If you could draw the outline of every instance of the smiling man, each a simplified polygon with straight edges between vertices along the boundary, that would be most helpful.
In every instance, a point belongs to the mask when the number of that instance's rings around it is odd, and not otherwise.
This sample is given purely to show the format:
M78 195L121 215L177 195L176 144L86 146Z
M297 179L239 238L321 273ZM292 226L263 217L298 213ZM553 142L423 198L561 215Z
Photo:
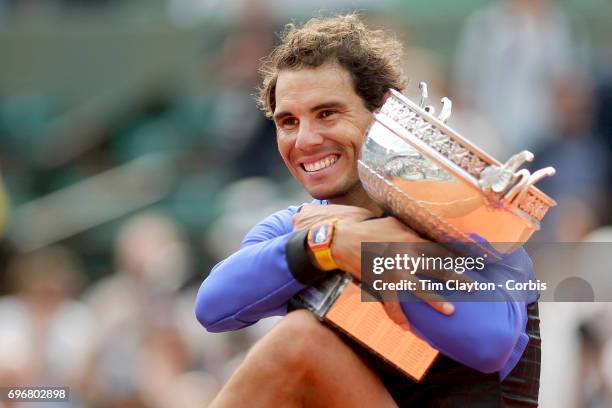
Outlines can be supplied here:
M356 200L367 201L355 170L360 146L363 140L365 131L372 119L371 113L366 107L363 100L355 93L349 72L333 60L316 68L296 70L284 70L279 73L276 82L276 104L273 116L277 129L277 138L280 154L292 174L314 198L332 200L337 203L348 204Z
M407 330L408 326L443 353L422 382L416 384L350 340L340 336L305 310L289 311L289 299L336 268L360 277L360 246L363 241L394 242L424 242L422 238L391 216L386 218L360 185L357 169L360 148L374 112L381 107L389 88L404 89L400 65L401 45L380 31L369 30L355 15L310 20L303 27L288 26L280 42L264 64L260 101L264 111L276 124L279 151L291 174L315 199L313 203L281 210L260 222L245 236L240 250L215 266L200 288L196 303L196 318L212 332L240 329L272 315L285 315L278 325L255 345L212 405L218 407L290 407L495 406L537 406L539 379L539 346L536 293L529 303L508 298L508 302L430 302L390 303L385 306L390 317ZM533 276L531 261L521 249L498 263L488 265L479 280L487 281L486 274L503 274L521 281ZM324 235L325 249L308 239L308 231Z

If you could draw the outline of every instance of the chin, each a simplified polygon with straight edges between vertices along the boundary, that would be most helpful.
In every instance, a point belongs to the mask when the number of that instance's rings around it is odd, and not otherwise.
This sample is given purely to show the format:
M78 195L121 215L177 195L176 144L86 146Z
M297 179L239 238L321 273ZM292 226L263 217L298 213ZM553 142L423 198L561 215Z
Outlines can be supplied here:
M348 194L351 189L347 188L337 187L339 188L321 188L317 189L309 190L309 194L314 198L320 200L331 200L335 198L342 197Z
M323 200L327 200L334 197L338 195L340 193L333 189L327 188L314 188L310 189L308 188L306 189L311 196L316 199Z
M336 194L331 193L324 191L317 190L313 191L309 191L309 193L314 199L323 200L328 200L336 196Z

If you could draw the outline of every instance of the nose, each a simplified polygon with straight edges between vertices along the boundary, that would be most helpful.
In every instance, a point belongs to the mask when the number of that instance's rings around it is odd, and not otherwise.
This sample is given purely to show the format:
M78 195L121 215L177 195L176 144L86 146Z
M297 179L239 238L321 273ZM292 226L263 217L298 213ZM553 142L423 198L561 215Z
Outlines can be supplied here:
M307 121L302 121L299 128L295 144L296 148L303 151L307 151L313 147L323 144L323 138L316 128L311 122Z

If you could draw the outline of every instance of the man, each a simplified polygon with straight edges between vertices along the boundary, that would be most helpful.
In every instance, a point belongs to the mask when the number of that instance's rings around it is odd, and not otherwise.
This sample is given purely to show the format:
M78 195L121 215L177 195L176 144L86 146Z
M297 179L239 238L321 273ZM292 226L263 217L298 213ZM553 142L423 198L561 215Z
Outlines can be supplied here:
M355 15L313 20L301 27L289 26L263 67L264 81L260 97L261 106L276 125L279 151L290 172L315 199L314 203L277 212L256 225L245 237L240 250L215 266L200 288L196 304L196 316L209 331L236 330L269 316L286 315L277 326L254 346L241 366L221 391L213 405L221 407L260 406L384 407L389 406L507 406L514 402L529 406L537 405L539 354L535 355L536 338L526 348L534 319L528 320L527 303L519 301L480 303L417 302L388 304L387 311L393 320L405 327L409 326L444 354L421 383L414 383L352 342L323 325L306 310L287 312L289 299L335 267L360 278L360 242L365 241L394 242L423 242L421 237L392 217L381 217L382 212L363 190L357 175L357 160L364 135L375 111L381 107L389 88L402 90L404 85L400 68L400 45L381 32L368 30ZM531 261L521 249L499 263L487 266L485 273L502 273L522 280L532 275ZM329 224L333 234L327 258L323 257L306 244L307 231L321 224Z

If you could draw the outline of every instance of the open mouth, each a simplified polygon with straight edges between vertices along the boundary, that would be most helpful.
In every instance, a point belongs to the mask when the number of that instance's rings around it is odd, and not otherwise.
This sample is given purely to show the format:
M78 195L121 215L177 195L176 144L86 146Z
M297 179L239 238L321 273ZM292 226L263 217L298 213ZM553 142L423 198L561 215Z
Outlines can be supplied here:
M335 164L339 160L339 155L331 154L315 162L307 163L300 163L302 169L309 173L319 171L330 167Z

